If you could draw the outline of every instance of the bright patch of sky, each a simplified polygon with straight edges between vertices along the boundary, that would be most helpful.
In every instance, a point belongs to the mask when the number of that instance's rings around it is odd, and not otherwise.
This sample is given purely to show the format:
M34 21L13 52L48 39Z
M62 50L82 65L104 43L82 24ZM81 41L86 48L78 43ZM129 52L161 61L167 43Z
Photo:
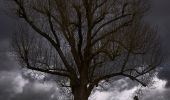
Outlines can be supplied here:
M16 87L14 87L16 91L16 93L22 93L23 91L24 86L28 83L29 83L29 81L25 79L20 75L19 75L15 77L13 83L13 85L14 83Z
M115 87L109 87L111 88L107 91L97 91L90 96L89 100L134 100L132 99L134 95L139 88L139 86L134 86L131 88L125 88L129 85L126 81L126 79L121 79L113 83ZM4 85L7 83L11 84L11 91L16 94L22 94L24 87L28 85L26 84L30 84L29 80L25 79L24 79L22 75L18 73L8 72L1 72L0 81L5 83L3 84L2 82L0 85ZM162 94L163 94L169 90L165 87L167 82L165 80L161 80L157 77L154 77L153 79L154 83L151 88L141 89L143 90L143 94L141 100L154 100L156 99L149 99L154 97L159 98L157 100L167 100L162 98L164 98ZM55 98L59 95L61 95L62 99L60 100L65 100L64 97L65 96L60 94L61 90L57 85L55 82L43 82L35 81L31 83L32 85L32 89L37 92L41 91L48 92L53 91L51 95L51 99ZM122 87L125 90L121 90ZM3 81L5 78L6 82Z
M0 73L0 83L1 81L0 85L3 85L0 87L6 86L8 83L8 88L10 88L9 92L10 91L13 92L15 94L16 92L16 94L24 92L23 91L23 89L26 84L30 82L29 81L23 78L22 75L16 72L4 71ZM7 90L8 92L8 89Z
M135 94L138 90L140 86L134 86L134 87L128 90L126 89L123 91L117 91L119 90L118 88L111 92L100 92L98 91L94 93L94 97L93 95L90 100L134 100L132 99ZM154 79L153 77L154 85L153 83L152 87L148 88L143 88L142 91L143 93L141 97L142 97L141 100L150 100L147 98L154 97L155 97L155 95L159 96L160 98L162 97L161 94L166 91L166 88L165 87L167 82L165 80L161 80L156 77ZM124 85L125 86L127 83L124 84Z

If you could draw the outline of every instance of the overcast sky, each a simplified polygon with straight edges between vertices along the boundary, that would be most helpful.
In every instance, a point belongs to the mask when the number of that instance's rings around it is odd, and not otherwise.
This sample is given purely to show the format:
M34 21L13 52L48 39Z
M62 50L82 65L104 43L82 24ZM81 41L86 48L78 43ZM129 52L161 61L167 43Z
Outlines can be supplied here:
M0 0L0 100L57 100L59 94L62 99L62 96L61 91L54 82L50 82L48 81L44 83L45 82L37 81L43 79L43 77L40 77L40 79L34 80L32 80L26 76L29 74L29 71L23 72L15 60L11 57L10 52L10 35L13 31L16 25L16 22L4 13L5 7L5 3L4 5L3 0ZM154 80L156 81L153 87L156 87L154 88L145 90L146 92L142 98L140 99L145 100L170 100L170 66L170 32L170 0L150 0L152 1L151 5L151 9L146 18L146 19L150 24L158 27L158 32L160 33L161 37L163 51L166 56L166 58L165 63L161 66L161 70L159 71L157 76L155 76ZM107 92L105 91L100 91L96 92L91 96L91 100L131 100L131 97L134 92L138 89L138 86L128 86L132 83L127 79L123 79L116 82L112 85L116 87L109 88Z

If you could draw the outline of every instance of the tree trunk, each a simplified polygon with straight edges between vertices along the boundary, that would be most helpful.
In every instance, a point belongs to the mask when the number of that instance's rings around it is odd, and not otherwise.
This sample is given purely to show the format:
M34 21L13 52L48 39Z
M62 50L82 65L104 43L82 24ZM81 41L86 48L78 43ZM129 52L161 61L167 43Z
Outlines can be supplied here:
M76 87L75 87L73 91L74 99L75 100L88 100L88 98L90 94L90 92L88 91L86 86L78 86Z

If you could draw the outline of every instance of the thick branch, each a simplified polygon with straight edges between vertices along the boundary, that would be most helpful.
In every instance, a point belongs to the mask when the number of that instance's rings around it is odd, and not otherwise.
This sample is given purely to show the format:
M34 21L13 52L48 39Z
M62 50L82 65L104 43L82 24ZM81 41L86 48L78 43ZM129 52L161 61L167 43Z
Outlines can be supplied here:
M51 17L50 13L48 16L48 18L51 30L53 34L58 45L60 46L60 42L58 37L54 29Z
M79 38L78 45L78 52L80 56L81 61L83 59L81 50L82 50L83 37L82 32L82 15L80 9L82 9L78 6L74 6L74 7L76 11L78 20L78 24L76 25L78 28L78 34Z
M27 68L33 70L46 73L54 75L65 76L66 77L70 77L68 73L60 72L62 71L53 70L43 69L36 67L27 66Z

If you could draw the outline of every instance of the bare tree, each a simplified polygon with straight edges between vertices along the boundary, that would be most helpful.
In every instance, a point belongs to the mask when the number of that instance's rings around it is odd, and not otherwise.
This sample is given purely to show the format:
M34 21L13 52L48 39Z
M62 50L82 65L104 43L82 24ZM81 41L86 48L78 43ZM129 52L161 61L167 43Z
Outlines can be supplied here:
M142 19L148 9L148 0L12 0L16 6L15 10L21 21L26 22L29 27L27 30L25 25L21 27L16 36L13 37L13 47L18 59L23 67L34 70L59 76L62 76L62 79L68 79L70 83L70 87L75 100L87 100L93 89L95 87L103 80L109 81L110 78L119 77L127 77L142 84L145 87L149 81L153 71L161 63L160 50L159 37L154 28L150 27L150 25L145 23Z

